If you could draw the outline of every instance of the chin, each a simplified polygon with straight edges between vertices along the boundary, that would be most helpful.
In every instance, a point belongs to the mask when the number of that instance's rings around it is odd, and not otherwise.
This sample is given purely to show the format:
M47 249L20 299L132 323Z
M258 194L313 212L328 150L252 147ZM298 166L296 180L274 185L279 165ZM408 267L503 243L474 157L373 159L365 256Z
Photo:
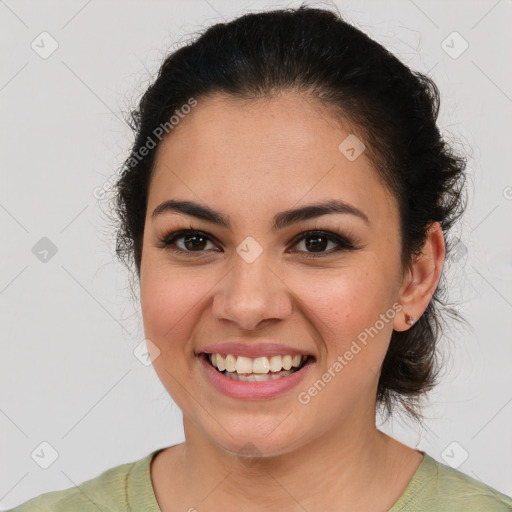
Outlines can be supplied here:
M282 419L273 423L272 429L268 427L268 417L266 421L267 426L263 429L256 424L251 428L241 424L237 427L226 423L226 431L220 427L216 428L214 432L205 432L205 436L209 438L217 447L233 455L240 457L242 463L245 458L251 459L263 457L264 458L276 457L287 454L300 449L306 441L304 432L301 433L293 431L289 428L284 428L276 427Z

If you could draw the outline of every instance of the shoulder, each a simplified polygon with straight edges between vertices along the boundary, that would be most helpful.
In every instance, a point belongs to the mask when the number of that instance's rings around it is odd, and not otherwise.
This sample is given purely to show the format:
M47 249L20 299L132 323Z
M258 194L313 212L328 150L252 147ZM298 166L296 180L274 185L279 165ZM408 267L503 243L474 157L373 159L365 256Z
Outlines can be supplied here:
M424 459L401 497L390 512L408 511L413 510L418 512L434 510L441 512L512 512L512 499L480 481L446 465L438 462L425 453Z
M105 471L96 477L70 488L45 493L29 500L6 512L85 512L103 510L115 511L120 510L129 510L128 505L129 496L128 489L128 477L136 467L144 468L148 463L155 452L153 452L142 459L132 462L119 465Z

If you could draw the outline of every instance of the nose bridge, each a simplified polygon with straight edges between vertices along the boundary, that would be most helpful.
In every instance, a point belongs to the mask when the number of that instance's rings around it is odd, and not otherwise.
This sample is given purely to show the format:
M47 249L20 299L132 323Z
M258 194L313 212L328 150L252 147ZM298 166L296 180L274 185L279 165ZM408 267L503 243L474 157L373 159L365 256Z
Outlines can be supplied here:
M219 288L215 294L213 305L213 312L216 318L230 320L238 324L242 329L252 329L265 319L282 319L291 313L290 298L286 292L286 285L276 276L277 272L272 269L268 256L269 252L261 250L255 258L255 246L248 240L247 245L241 244L233 258L232 269L221 282Z

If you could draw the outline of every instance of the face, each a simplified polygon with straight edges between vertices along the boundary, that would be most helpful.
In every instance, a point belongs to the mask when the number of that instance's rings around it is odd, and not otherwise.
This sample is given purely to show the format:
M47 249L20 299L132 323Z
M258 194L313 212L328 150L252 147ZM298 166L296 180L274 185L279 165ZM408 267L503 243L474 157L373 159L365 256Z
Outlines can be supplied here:
M272 99L244 101L216 95L203 98L159 146L148 198L140 276L141 304L145 335L160 351L153 364L161 381L190 424L217 447L235 453L250 442L262 455L276 455L294 450L325 435L367 427L375 419L375 399L379 372L400 307L398 303L402 282L398 209L395 199L382 184L365 152L356 158L341 144L352 132L329 116L318 103L291 94ZM237 375L253 372L265 381L247 382L230 378L213 367L204 353L221 353L223 364ZM303 209L312 204L338 202L337 211ZM186 212L177 204L161 206L168 201L195 203L200 207ZM289 355L294 365L308 357L304 366L290 374ZM169 235L184 229L174 240ZM287 215L293 209L303 213Z

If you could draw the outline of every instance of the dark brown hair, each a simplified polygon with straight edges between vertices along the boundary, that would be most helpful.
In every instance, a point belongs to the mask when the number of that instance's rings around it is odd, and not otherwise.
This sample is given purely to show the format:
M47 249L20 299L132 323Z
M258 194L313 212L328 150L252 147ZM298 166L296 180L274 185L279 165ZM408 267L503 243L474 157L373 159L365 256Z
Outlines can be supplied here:
M358 130L378 175L398 200L401 223L401 255L404 269L410 265L413 256L421 251L430 223L440 221L449 250L447 232L464 209L464 179L465 159L457 155L441 135L436 124L440 102L438 88L430 78L410 69L378 43L331 11L302 5L298 8L247 14L227 23L216 24L192 41L165 58L157 77L144 94L136 110L131 113L131 124L135 134L135 141L114 188L114 207L119 224L116 247L117 256L130 268L134 262L139 278L147 199L156 150L141 151L152 139L154 147L159 144L162 126L172 138L172 116L180 116L183 106L217 92L244 99L266 98L282 91L303 93L316 98ZM436 346L439 338L442 318L439 309L446 306L442 299L443 277L425 312L414 326L403 332L393 331L378 385L378 402L389 414L397 401L415 418L420 418L419 398L435 384L438 371ZM454 310L448 310L452 316L458 316Z

